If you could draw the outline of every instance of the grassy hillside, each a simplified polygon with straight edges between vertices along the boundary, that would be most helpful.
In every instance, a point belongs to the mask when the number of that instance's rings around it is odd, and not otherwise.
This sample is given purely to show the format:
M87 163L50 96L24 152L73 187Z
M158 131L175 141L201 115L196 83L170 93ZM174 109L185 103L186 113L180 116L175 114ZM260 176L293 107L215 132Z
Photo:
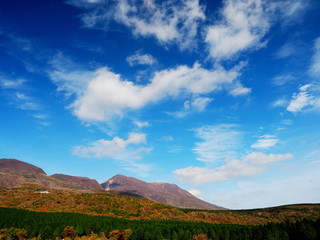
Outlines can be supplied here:
M157 220L161 219L168 220L193 221L198 221L210 223L243 224L256 225L270 223L277 223L287 221L297 221L305 219L316 219L320 218L320 204L308 205L296 205L262 209L237 211L228 210L220 211L214 211L179 209L145 199L125 196L117 196L104 193L80 193L48 189L51 192L47 194L36 192L37 188L33 186L11 189L0 189L0 207L18 208L40 212L62 212L79 213L120 218L131 220Z

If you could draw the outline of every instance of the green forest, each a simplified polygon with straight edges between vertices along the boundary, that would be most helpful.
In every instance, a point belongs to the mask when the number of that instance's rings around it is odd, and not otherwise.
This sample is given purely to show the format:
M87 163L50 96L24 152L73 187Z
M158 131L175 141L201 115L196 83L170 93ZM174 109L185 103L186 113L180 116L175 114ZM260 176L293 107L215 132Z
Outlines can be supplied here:
M74 213L48 213L9 208L0 208L0 228L2 232L0 239L21 239L37 237L41 239L52 239L63 238L63 232L66 227L71 227L76 235L70 237L72 238L96 234L96 236L106 236L115 231L126 231L130 233L126 238L121 235L115 235L112 239L149 240L161 240L165 239L176 240L208 239L215 240L302 240L315 240L320 239L320 219L316 220L310 220L306 219L302 221L278 223L270 223L263 225L217 224L213 224L201 222L162 220L130 220L101 216L92 216L84 214ZM8 236L9 229L13 232L12 228L19 229L23 229L21 234L12 234Z

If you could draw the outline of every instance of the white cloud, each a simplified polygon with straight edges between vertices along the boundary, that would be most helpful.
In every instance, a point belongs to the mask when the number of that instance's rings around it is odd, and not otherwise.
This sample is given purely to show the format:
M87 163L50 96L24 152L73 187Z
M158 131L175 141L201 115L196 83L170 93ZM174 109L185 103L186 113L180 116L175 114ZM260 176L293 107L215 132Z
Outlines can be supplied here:
M259 152L254 152L247 155L241 160L235 160L225 161L225 164L219 167L213 168L206 168L194 167L192 166L182 169L175 170L174 172L179 180L183 182L188 182L198 184L220 181L224 181L232 179L246 178L255 176L261 173L266 170L266 166L262 166L269 163L287 160L294 156L290 154L266 154Z
M223 8L221 10L221 20L207 27L205 41L208 44L210 56L215 60L227 60L232 58L244 51L254 49L258 49L266 45L266 40L263 39L271 27L275 22L280 20L283 23L287 23L295 22L299 17L301 12L306 8L307 4L300 0L296 1L281 0L277 1L257 0L225 0ZM278 54L282 57L291 53L288 47Z
M149 125L149 123L145 121L146 122L134 121L134 123L137 127L141 128L144 127L148 127Z
M284 107L288 106L289 102L287 99L286 99L280 98L282 99L279 99L275 101L271 104L271 107Z
M295 45L291 43L285 43L282 47L278 49L279 50L275 53L275 57L280 59L289 57L295 54L296 54L297 50Z
M4 90L6 95L8 96L10 103L19 109L29 111L38 111L42 110L41 103L40 105L39 101L30 94L30 87L25 84L29 81L22 79L13 79L7 78L4 76L0 76L0 88Z
M274 147L279 141L278 139L274 138L263 138L261 139L260 139L255 143L251 145L252 148L265 149L272 147Z
M290 74L286 74L288 75L281 75L277 76L272 79L272 83L277 86L282 86L291 81L296 79L297 78Z
M195 147L192 150L198 155L197 160L204 162L212 163L218 160L223 160L227 158L235 156L235 152L239 147L239 138L242 132L235 130L235 125L221 124L222 125L206 126L202 127L195 130L196 136L204 141L200 142L197 142Z
M308 84L304 85L299 88L300 92L298 93L293 94L292 98L288 106L287 107L287 111L295 113L295 112L299 112L301 111L308 106L312 106L316 104L317 100L316 102L315 96L308 90L310 89L312 85L311 84Z
M245 156L243 160L251 164L256 165L262 165L274 162L277 162L287 160L293 158L293 155L291 154L266 154L259 152L254 152Z
M74 74L70 73L67 77L72 76L64 82L55 80L53 81L61 88L71 92L75 91L77 98L71 106L74 110L75 115L83 120L94 121L100 121L109 120L115 116L122 117L125 111L139 109L149 104L156 103L169 98L174 99L180 97L185 97L191 94L205 94L211 92L218 91L231 86L234 84L240 84L236 80L239 74L236 70L227 71L223 69L209 70L202 68L199 64L195 64L192 68L185 66L179 66L174 69L163 70L155 73L149 84L145 85L137 85L131 82L121 79L121 76L112 72L106 68L99 69L93 73L86 74L88 77L95 76L89 79L82 78L83 82L88 82L84 89L79 90L77 85L73 86L73 80ZM203 98L199 98L200 99L192 104L200 110L209 102L209 99Z
M82 145L73 147L72 151L74 155L85 158L103 158L108 157L120 160L135 159L140 159L138 153L148 150L143 148L139 147L139 145L146 143L146 135L141 133L129 133L128 139L125 140L119 137L115 137L111 140L107 140L101 139L91 143L89 146L84 146ZM138 145L138 147L132 147L132 145Z
M200 193L202 192L197 189L189 189L188 192L192 194L194 196L198 198L200 198L202 193Z
M133 55L128 56L126 59L126 60L130 66L141 65L152 65L156 63L157 63L157 61L152 55L148 54L142 54L139 52L138 52Z
M182 146L176 145L172 146L171 146L166 149L168 149L168 153L172 153L175 154L180 153L186 149Z
M223 181L236 178L251 177L260 173L264 170L258 167L249 165L244 162L237 160L233 160L228 162L224 165L218 168L213 169L196 167L188 167L183 169L179 169L174 171L180 181L184 182L188 182L197 184L213 182L219 181Z
M16 80L11 79L7 79L3 76L0 76L0 87L3 89L19 90L25 88L25 83L28 82L24 79L14 79Z
M52 68L51 70L47 71L48 74L53 83L58 87L57 91L64 93L67 98L73 95L79 96L82 95L87 86L91 79L97 76L96 72L87 71L83 70L78 70L82 68L81 67L72 62L69 58L65 57L61 52L53 56L49 63L51 64Z
M203 112L206 108L209 103L214 100L212 98L204 97L206 98L201 97L197 97L197 98L185 101L183 107L184 108L180 111L174 112L168 112L167 114L171 115L178 118L183 118L195 112Z
M312 62L310 67L309 69L309 73L314 76L320 76L320 37L318 37L314 42L314 54L312 58Z
M270 20L264 1L260 0L226 0L223 9L221 10L222 20L217 24L212 25L208 27L205 40L209 47L211 57L217 60L229 59L234 56L243 51L252 48L258 48L264 45L261 40L270 28Z
M231 95L233 96L237 96L246 95L250 93L251 91L251 89L246 87L243 87L243 86L239 84L239 85L233 88L230 92Z
M166 142L174 141L174 138L171 136L170 135L166 136L161 137L161 139L159 140Z
M197 34L198 22L205 19L203 8L199 5L199 0L173 1L167 1L159 3L152 1L144 1L138 8L136 0L120 0L116 9L115 19L125 25L132 29L134 34L144 36L154 36L162 44L169 43L174 41L177 42L182 49L186 48L193 45L193 41Z
M69 0L68 3L77 7L83 8L86 11L80 16L86 28L96 28L104 30L108 29L109 22L112 20L127 26L136 36L151 37L155 37L160 44L177 43L181 49L186 49L194 46L196 37L198 33L198 26L200 22L205 20L204 7L200 5L199 0L185 0L176 1L172 0L162 1L157 1L121 0L107 3L100 1L94 1L80 0L82 1Z

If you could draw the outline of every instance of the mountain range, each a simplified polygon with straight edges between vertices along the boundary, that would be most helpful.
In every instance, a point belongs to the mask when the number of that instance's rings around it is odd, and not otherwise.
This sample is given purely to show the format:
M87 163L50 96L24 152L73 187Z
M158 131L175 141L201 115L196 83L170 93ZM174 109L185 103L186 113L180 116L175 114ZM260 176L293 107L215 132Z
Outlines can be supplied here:
M27 184L37 185L37 186L47 188L81 192L107 192L111 194L129 195L144 198L158 202L164 203L171 206L181 208L215 210L221 210L225 208L204 201L194 196L190 193L174 184L158 182L149 183L135 178L122 175L117 175L100 184L94 179L85 177L73 176L62 174L55 174L51 176L48 175L40 168L31 164L15 159L8 159L4 158L0 160L0 188L7 188L20 187Z

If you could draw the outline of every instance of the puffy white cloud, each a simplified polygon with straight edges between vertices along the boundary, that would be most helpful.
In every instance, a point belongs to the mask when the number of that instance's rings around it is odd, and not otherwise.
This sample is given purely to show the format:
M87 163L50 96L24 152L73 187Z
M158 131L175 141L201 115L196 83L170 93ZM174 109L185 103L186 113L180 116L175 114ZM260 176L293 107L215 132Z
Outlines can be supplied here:
M223 9L221 10L222 20L217 24L212 25L208 27L205 40L209 47L211 57L217 60L229 59L239 53L250 48L263 46L261 40L270 28L270 22L268 13L264 1L260 0L226 0Z
M227 60L236 56L240 53L247 50L260 48L265 46L266 42L263 38L274 23L280 20L283 23L288 23L295 22L298 18L299 14L306 8L307 4L300 0L296 1L281 0L277 1L257 0L226 0L220 13L221 19L207 28L206 33L205 42L208 44L210 56L216 60ZM287 56L292 52L288 47L278 54L281 57Z
M260 139L255 143L251 145L252 148L265 149L275 146L279 141L278 139L274 138L264 138Z
M130 66L141 65L152 65L156 63L157 61L152 55L148 54L142 54L139 52L138 52L133 55L128 56L126 59L126 60Z
M269 163L287 160L294 156L290 154L266 154L259 152L254 152L247 155L241 160L235 160L225 161L225 164L219 167L213 168L206 168L194 167L192 166L182 169L175 170L174 172L179 180L183 182L188 182L198 184L220 181L230 180L231 179L246 178L255 176L261 173L266 169L265 165Z
M235 125L225 124L220 124L222 125L206 126L195 129L196 136L202 140L201 142L197 142L195 147L192 149L198 156L196 159L200 161L210 163L214 162L218 160L223 160L227 158L235 156L235 152L239 147L239 140L241 133L235 129Z
M118 165L123 169L134 173L140 176L144 177L149 175L148 172L150 172L153 168L152 164L142 162L142 158L145 153L149 152L153 149L149 147L143 147L146 143L146 135L142 133L137 133L133 132L129 134L127 139L116 137L110 140L101 139L93 142L87 145L82 145L76 146L72 148L72 153L77 156L83 158L110 158L116 160Z
M79 94L76 100L71 106L74 110L74 112L80 119L98 121L109 120L115 116L123 116L125 110L134 110L142 108L148 104L155 103L170 98L174 99L182 96L182 98L191 94L204 94L224 89L226 87L235 84L240 84L236 80L239 74L236 70L227 71L223 69L209 70L202 68L198 63L192 67L184 66L179 66L174 69L163 70L155 73L149 84L145 85L138 85L128 81L121 79L121 76L112 72L106 68L102 68L93 73L95 77L89 80L83 94ZM209 99L203 98L199 98L193 105L200 110L209 102ZM62 86L65 87L64 83Z
M115 19L125 25L132 29L134 34L144 36L155 36L161 44L168 43L173 41L177 42L182 49L192 45L198 29L198 22L205 19L203 9L200 5L198 0L174 1L164 1L156 3L155 1L144 1L138 8L136 0L120 0L116 9Z
M73 147L72 151L74 155L85 158L103 158L108 157L116 159L120 159L126 160L131 158L134 159L139 158L138 153L148 149L138 148L130 148L131 145L138 145L146 143L146 135L141 133L129 133L128 139L125 140L119 137L115 137L111 140L107 140L101 139L91 143L89 146L84 146L82 145Z
M320 37L318 37L314 42L314 54L312 58L312 62L310 67L309 70L310 74L314 76L320 76Z

